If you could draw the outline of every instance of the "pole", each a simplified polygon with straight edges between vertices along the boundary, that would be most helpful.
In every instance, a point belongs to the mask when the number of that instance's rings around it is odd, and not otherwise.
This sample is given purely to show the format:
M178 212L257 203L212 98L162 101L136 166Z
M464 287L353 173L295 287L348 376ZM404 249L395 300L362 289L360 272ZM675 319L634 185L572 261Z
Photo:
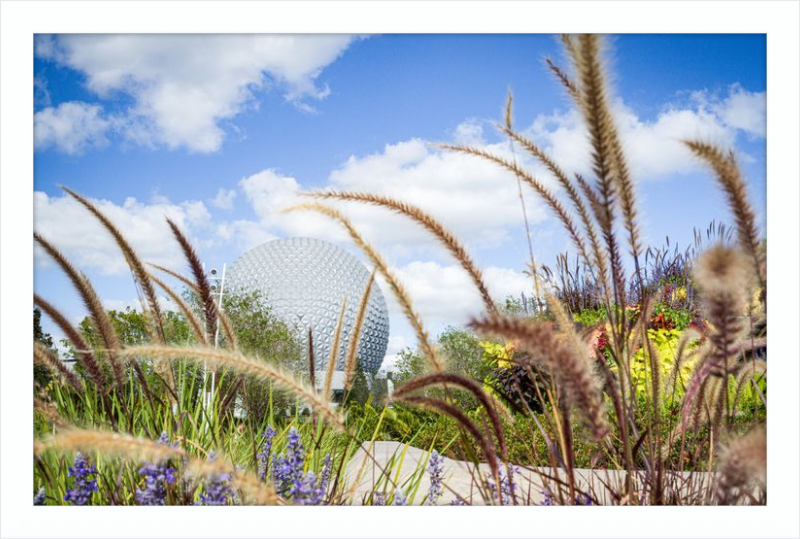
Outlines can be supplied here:
M214 342L214 346L215 350L218 349L220 332L220 322L219 318L222 308L226 270L226 265L224 262L218 295L217 313ZM216 371L214 370L211 374L211 394L210 399L213 401L215 386L215 377Z

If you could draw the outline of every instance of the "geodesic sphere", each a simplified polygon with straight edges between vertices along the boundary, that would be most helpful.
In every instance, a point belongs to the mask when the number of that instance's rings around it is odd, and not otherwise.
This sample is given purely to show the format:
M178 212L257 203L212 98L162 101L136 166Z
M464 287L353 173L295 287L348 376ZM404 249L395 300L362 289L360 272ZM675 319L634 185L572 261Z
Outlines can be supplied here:
M249 293L257 290L276 316L298 331L298 337L307 345L308 328L312 329L316 370L320 372L326 370L342 305L346 301L344 320L341 333L336 370L342 370L354 327L360 303L371 273L360 260L336 245L316 239L296 237L271 241L249 250L236 260L228 270L226 287L233 291ZM365 371L377 371L384 359L388 343L389 323L387 307L378 283L374 281L369 298L357 354Z

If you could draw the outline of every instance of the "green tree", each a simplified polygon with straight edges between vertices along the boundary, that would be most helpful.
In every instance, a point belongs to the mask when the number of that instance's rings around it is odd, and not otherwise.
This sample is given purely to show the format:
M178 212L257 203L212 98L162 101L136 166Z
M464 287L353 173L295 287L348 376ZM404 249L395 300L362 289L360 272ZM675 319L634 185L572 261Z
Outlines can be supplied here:
M362 407L366 404L370 397L370 387L365 373L362 368L360 358L357 358L351 387L345 396L345 405L356 403Z
M45 346L58 356L58 353L54 345L53 338L49 333L45 333L41 325L41 318L42 314L39 308L34 307L33 315L34 333L34 340ZM39 365L34 365L34 381L44 387L51 381L51 375L47 368Z
M224 297L223 310L231 321L239 349L246 354L255 356L269 363L295 372L307 373L307 366L303 360L304 356L303 347L296 335L296 331L275 315L267 299L257 292L246 294L231 294ZM241 385L242 391L242 403L248 415L259 420L268 415L271 402L274 411L284 411L294 406L297 402L289 393L259 382L243 381ZM235 384L236 380L228 378L227 383ZM225 394L225 387L220 394Z
M397 358L392 371L392 379L395 386L399 386L411 379L422 374L426 368L426 360L422 354L418 351L410 348L405 348L398 353Z
M479 344L481 340L474 333L462 328L450 326L438 337L439 350L447 362L447 371L481 381L488 374L490 367L483 359L483 349Z

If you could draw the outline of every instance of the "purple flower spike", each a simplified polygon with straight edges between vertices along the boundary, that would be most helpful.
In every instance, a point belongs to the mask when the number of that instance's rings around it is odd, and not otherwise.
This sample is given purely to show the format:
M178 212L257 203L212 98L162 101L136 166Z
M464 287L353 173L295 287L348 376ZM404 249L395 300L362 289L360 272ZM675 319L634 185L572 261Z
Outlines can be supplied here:
M514 493L517 485L514 480L514 475L520 473L519 467L509 464L508 467L508 476L506 476L506 467L498 458L498 467L500 483L500 496L502 505L513 505L515 501ZM497 488L493 481L489 480L488 483L494 499L497 497Z
M394 499L392 505L395 506L408 506L408 501L406 495L401 491L395 491Z
M88 505L92 493L98 491L97 480L94 476L98 473L94 465L89 465L82 454L83 453L77 452L73 464L68 469L68 476L74 478L73 488L67 490L64 500L73 505Z
M143 467L139 470L139 474L143 475L145 479L145 487L136 491L136 500L139 505L158 506L166 505L167 495L167 484L175 483L175 469L170 467L168 462L161 463L145 463ZM157 442L159 445L168 446L170 443L166 431L163 431Z
M443 487L442 483L443 475L443 457L439 455L437 451L433 450L428 463L428 470L430 478L430 483L429 494L427 502L430 505L434 505L443 492Z
M268 426L262 436L265 438L263 449L258 455L258 472L259 476L262 481L266 480L272 448L273 440L277 432L270 426Z
M41 487L37 493L34 498L34 506L38 506L45 505L46 495L46 491L44 487Z
M217 506L228 505L229 500L233 495L233 491L230 485L231 474L224 473L208 476L205 485L205 493L200 495L200 501L195 505ZM213 451L209 451L208 461L212 461L216 459L216 455Z

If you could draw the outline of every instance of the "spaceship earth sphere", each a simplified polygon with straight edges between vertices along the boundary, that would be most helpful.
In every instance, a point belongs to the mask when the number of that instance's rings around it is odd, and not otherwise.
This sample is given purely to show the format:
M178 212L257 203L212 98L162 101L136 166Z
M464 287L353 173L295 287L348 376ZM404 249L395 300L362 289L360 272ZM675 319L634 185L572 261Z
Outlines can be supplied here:
M260 292L266 303L271 306L275 315L297 330L302 341L307 339L308 329L312 330L317 371L324 371L327 366L342 305L346 301L336 370L343 370L344 361L353 335L358 309L371 274L363 263L346 251L328 242L310 238L295 237L267 242L247 251L236 260L228 270L226 288L239 293ZM388 343L389 321L385 300L377 282L373 282L357 353L364 370L376 372L384 359Z

